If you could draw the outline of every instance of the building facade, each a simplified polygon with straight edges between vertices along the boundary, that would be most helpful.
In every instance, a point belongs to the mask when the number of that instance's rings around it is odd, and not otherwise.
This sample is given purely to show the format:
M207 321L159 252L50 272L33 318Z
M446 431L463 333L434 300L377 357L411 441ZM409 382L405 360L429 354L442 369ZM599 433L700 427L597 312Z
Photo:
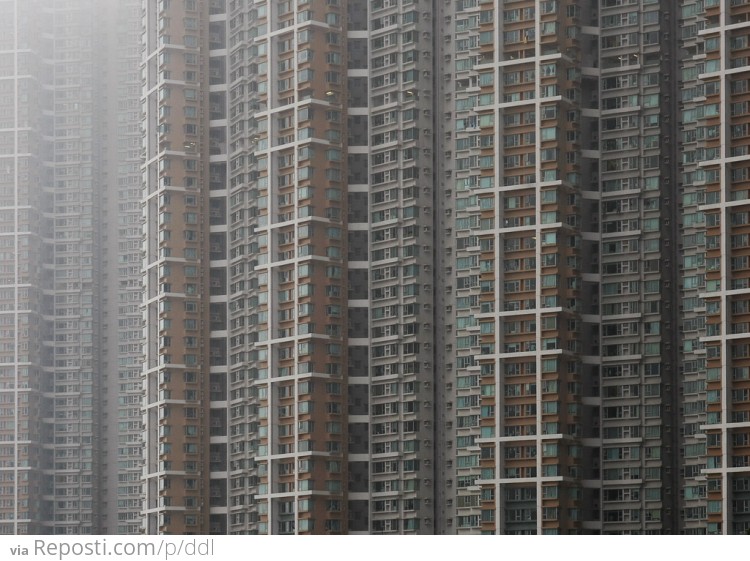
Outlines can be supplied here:
M211 305L214 275L210 252L211 159L210 94L209 80L210 60L209 5L205 2L153 2L144 4L143 125L145 145L143 206L144 210L145 255L143 265L145 343L144 388L145 490L144 519L146 533L208 533L211 519L209 504L212 448L211 363L222 356L214 357L214 341L211 337Z
M682 3L673 10L656 2L383 2L229 3L229 312L230 402L230 469L246 467L232 476L230 532L513 533L650 533L742 531L741 474L711 485L715 496L709 506L703 477L723 474L728 461L742 474L742 454L729 452L730 433L741 430L741 412L709 440L726 452L722 460L707 457L707 382L728 366L707 367L705 345L720 333L705 320L704 196L693 179L707 173L706 151L683 153L696 117L704 114L702 46L711 34L742 29L743 5ZM306 474L315 458L302 457L295 444L322 422L327 435L345 434L349 444L340 458L349 492L330 500L346 512L347 527L316 511L315 490L333 491ZM323 372L341 377L302 405L299 385ZM305 301L305 294L336 293L339 278L347 278L348 302ZM349 400L342 421L306 416L308 411L337 411L338 383ZM741 73L742 60L732 61L717 47L710 68ZM299 277L300 259L315 269L317 256L325 257L326 277ZM317 240L299 220L324 223L325 237ZM324 334L325 368L314 358L321 324ZM743 39L719 38L708 43L740 48ZM740 106L731 106L723 116L730 123ZM732 389L712 391L714 401ZM741 148L726 157L742 159Z
M695 228L697 233L684 233L683 246L691 245L699 263L703 249L703 267L696 272L693 261L690 276L684 276L682 289L687 293L692 313L706 318L689 325L698 335L684 349L698 356L698 371L691 373L691 393L705 389L705 401L701 406L702 415L693 417L698 422L685 425L685 456L692 458L690 470L685 469L686 503L685 514L690 516L690 527L702 532L704 522L709 533L743 534L750 528L748 493L750 479L747 340L745 325L747 309L746 224L747 202L747 76L747 48L750 8L746 3L709 1L703 4L689 4L683 7L683 16L689 23L681 37L687 51L695 53L696 63L681 70L691 95L685 95L680 139L685 145L681 196L686 209L682 217L683 225Z
M0 176L2 215L2 311L0 315L2 326L2 363L0 391L2 434L0 474L2 500L0 510L0 532L4 534L39 533L42 527L42 507L40 495L43 488L42 437L41 415L45 354L41 343L45 329L41 299L44 288L41 258L45 233L42 225L43 204L42 187L50 179L44 164L48 159L49 125L42 111L49 104L43 90L51 75L44 60L50 56L41 31L47 29L52 15L42 10L39 3L13 1L0 4L4 15L2 25L0 90L2 102ZM37 16L38 33L30 33L33 15ZM23 107L16 101L19 95L25 95L26 103Z
M667 5L651 0L120 0L0 0L0 123L0 533L339 534L740 534L750 530L750 390L748 354L747 84L750 4L731 0L685 0Z
M140 2L120 2L118 6L80 0L47 2L2 2L2 110L3 276L2 442L0 534L69 534L134 533L140 530L141 387L140 266L141 227L140 190L139 66Z

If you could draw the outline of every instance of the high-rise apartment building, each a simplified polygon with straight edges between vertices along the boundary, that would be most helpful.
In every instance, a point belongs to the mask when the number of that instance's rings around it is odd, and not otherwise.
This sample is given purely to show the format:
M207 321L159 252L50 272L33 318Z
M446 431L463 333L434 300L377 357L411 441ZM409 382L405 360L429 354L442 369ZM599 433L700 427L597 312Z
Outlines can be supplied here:
M227 322L229 533L345 532L402 533L741 532L743 456L729 448L742 445L741 409L711 416L706 400L742 401L741 389L706 390L709 379L724 380L728 365L708 366L704 346L722 331L708 326L701 306L708 305L705 240L709 206L695 179L709 174L712 159L726 165L743 154L683 150L691 142L710 140L691 123L706 115L734 123L739 107L705 105L705 83L726 64L724 79L743 70L717 46L741 47L742 39L711 39L711 34L741 34L742 4L663 6L656 2L306 1L302 2L227 2ZM721 461L706 455L708 442L727 456ZM709 63L704 43L715 43L716 62Z
M44 357L41 343L44 331L41 297L44 286L41 262L44 234L42 222L42 186L49 176L43 164L49 158L43 136L49 135L42 111L47 102L43 88L49 78L44 59L48 58L42 33L31 33L32 21L36 21L39 30L45 29L50 17L36 2L14 1L0 3L3 16L0 26L0 156L0 184L2 267L0 298L2 302L0 313L2 354L0 372L0 497L0 534L37 533L41 530L42 511L39 496L43 485L41 408ZM26 104L17 102L22 95Z
M229 291L230 465L230 500L233 507L247 501L240 510L231 509L229 531L269 533L347 532L347 361L363 360L361 348L348 346L347 255L347 108L345 4L312 3L298 7L286 2L258 6L248 11L229 2L228 104Z
M383 534L746 533L750 527L750 366L748 355L748 106L750 3L731 0L490 0L0 0L0 498L0 533Z
M140 530L141 490L141 319L140 254L141 250L139 65L140 2L106 3L83 0L1 2L0 79L2 118L0 124L2 183L2 371L0 387L2 442L0 449L0 533L67 534L134 533Z
M143 295L141 271L142 257L142 178L140 166L142 147L140 94L141 90L141 4L139 0L101 3L105 12L102 44L106 45L107 63L101 66L105 68L102 106L94 117L102 120L101 130L104 137L97 140L107 151L101 149L95 156L102 159L102 173L100 184L106 190L100 213L99 227L104 234L94 274L101 274L102 341L99 351L102 355L101 419L106 431L93 454L108 458L102 470L102 487L106 502L100 510L107 524L96 531L114 534L136 534L141 532L142 486L142 336L142 303Z
M144 3L143 100L144 158L143 165L145 331L144 400L145 453L144 520L146 533L226 533L227 477L227 239L226 18L223 2L173 1L163 0Z
M692 458L690 468L685 464L685 519L690 518L690 528L702 532L704 522L709 533L746 534L750 526L750 382L747 333L748 293L747 247L748 175L747 101L748 97L748 34L750 30L750 6L745 2L718 2L710 0L702 4L689 4L682 7L682 16L690 23L681 34L685 51L693 56L693 64L678 67L685 86L682 91L683 111L679 118L682 164L680 182L684 208L679 217L686 231L682 239L686 272L681 281L687 297L683 301L685 333L688 325L694 333L691 340L684 340L685 395L705 390L705 403L693 396L682 404L686 413L702 408L703 416L692 417L698 422L684 425L684 456ZM688 379L688 352L698 357L691 365Z

